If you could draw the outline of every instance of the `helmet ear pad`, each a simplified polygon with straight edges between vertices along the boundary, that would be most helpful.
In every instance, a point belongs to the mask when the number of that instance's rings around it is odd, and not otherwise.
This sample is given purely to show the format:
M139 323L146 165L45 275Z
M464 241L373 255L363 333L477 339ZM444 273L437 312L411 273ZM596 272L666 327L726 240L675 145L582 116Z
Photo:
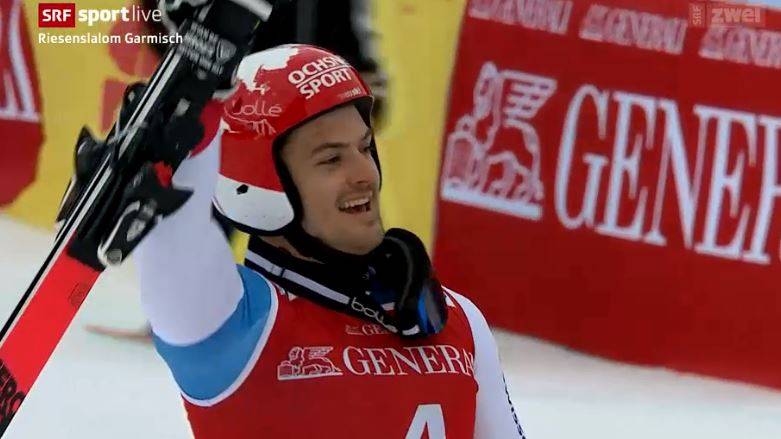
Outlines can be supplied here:
M240 170L247 178L239 178L220 172L216 183L213 203L218 213L237 229L249 234L268 235L278 235L295 217L292 206L277 173L271 146L257 148L255 155L243 152L248 141L243 134L230 133L220 130L216 138L220 145L221 153L220 166L235 170ZM261 211L256 208L260 205L265 206Z
M272 146L272 155L276 172L284 190L293 209L294 214L293 221L287 226L283 230L289 229L290 225L294 223L302 223L304 212L303 205L300 194L295 185L291 174L282 157L282 150L286 145L291 135L295 128L276 138Z

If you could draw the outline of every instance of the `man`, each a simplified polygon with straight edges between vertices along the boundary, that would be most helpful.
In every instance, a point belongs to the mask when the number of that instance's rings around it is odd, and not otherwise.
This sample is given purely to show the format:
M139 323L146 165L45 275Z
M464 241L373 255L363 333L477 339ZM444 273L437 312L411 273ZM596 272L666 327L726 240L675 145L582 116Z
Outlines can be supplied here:
M497 438L524 437L506 391L494 341L483 317L469 300L440 286L421 241L411 233L400 229L383 230L379 201L381 174L370 121L372 96L355 69L335 54L311 46L287 44L248 56L239 67L237 86L222 103L212 102L203 113L206 137L173 176L173 187L190 188L194 193L180 209L159 223L140 246L137 256L143 305L154 332L155 343L181 389L195 438L323 437L332 438ZM235 267L227 241L211 215L212 197L219 211L239 228L252 234L245 265Z
M372 121L375 126L382 124L386 105L386 79L382 68L373 51L375 32L369 25L369 6L367 0L329 0L321 4L320 0L256 0L261 8L275 8L275 19L265 22L262 28L263 34L256 38L251 52L256 52L285 43L297 42L317 45L337 54L345 59L359 71L362 80L369 85L374 99L372 110ZM171 4L154 0L141 0L141 6L150 13L160 7L166 19L161 21L151 20L143 23L148 34L155 35L176 31L181 22L189 13L173 10ZM85 327L90 332L126 340L146 342L151 340L151 328L146 324L142 328L129 330L108 326L90 324ZM168 44L151 44L158 56L162 58ZM230 224L218 217L225 234L233 236Z

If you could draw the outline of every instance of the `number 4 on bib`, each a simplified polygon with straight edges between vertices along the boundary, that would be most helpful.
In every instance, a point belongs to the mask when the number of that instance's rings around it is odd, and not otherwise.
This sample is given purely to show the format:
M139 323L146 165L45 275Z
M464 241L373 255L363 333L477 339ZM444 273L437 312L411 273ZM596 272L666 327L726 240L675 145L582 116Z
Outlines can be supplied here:
M445 439L445 429L442 409L439 404L426 404L418 406L405 439L424 439L424 432L428 431L427 439Z

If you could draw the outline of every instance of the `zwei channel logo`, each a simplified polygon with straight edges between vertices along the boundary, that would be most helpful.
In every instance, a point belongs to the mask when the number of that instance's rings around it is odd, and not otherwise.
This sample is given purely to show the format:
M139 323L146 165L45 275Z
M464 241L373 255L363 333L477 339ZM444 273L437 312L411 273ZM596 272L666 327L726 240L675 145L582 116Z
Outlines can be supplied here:
M162 12L158 10L146 10L136 5L112 9L77 8L75 3L38 3L38 28L75 28L77 23L85 23L89 27L102 23L110 23L120 21L128 22L133 21L137 22L162 21Z

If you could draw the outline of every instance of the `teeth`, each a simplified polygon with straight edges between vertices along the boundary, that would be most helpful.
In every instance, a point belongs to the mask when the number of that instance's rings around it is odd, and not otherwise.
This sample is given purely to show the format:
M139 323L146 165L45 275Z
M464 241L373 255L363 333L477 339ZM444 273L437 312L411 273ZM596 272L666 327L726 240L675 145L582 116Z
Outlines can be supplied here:
M343 203L340 207L340 209L346 209L366 204L370 201L370 197L365 197L358 199L354 200Z

